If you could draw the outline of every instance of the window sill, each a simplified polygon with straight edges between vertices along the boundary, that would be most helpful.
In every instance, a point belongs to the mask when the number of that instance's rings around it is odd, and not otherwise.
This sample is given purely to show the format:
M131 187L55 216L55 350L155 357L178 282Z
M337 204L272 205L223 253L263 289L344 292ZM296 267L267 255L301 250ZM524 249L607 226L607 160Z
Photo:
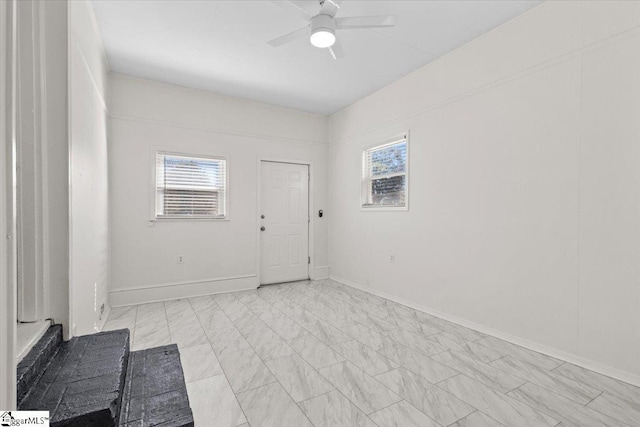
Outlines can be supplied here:
M148 221L153 223L158 222L174 222L178 221L185 222L202 221L206 221L225 222L231 220L227 217L223 218L205 217L161 217L157 218L152 218Z
M377 212L384 211L407 211L409 210L408 206L399 207L389 206L381 206L369 207L361 206L360 210L364 212L367 211Z

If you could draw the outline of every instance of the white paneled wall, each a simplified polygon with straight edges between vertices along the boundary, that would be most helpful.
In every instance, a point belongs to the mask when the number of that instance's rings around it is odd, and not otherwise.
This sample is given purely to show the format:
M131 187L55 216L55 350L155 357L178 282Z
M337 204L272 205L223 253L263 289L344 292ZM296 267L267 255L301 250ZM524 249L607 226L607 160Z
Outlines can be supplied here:
M640 2L549 1L330 117L329 190L330 197L329 255L333 278L425 309L627 380L640 383L640 135ZM359 207L361 149L407 129L411 130L411 204L408 212L362 212Z
M257 234L258 230L257 175L259 158L312 162L311 201L315 210L326 209L327 198L326 189L326 133L327 117L132 77L114 73L110 78L109 150L112 224L112 288L109 299L114 306L257 287ZM156 150L199 155L224 156L228 157L229 189L228 220L166 220L152 221L155 189L152 177ZM317 278L328 277L327 220L316 216L312 222L313 236L311 276ZM178 264L178 255L183 257L184 263Z

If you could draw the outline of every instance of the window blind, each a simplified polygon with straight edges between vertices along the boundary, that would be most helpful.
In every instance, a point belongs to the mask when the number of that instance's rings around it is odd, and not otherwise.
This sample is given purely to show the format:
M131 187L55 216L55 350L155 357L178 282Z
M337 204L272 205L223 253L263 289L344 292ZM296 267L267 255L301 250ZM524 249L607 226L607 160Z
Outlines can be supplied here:
M396 141L367 149L363 153L362 198L362 207L406 207L407 199L407 175L408 153L407 139L404 137Z
M161 153L156 153L156 217L192 217L225 218L226 214L226 186L227 182L226 160L217 158L185 156Z

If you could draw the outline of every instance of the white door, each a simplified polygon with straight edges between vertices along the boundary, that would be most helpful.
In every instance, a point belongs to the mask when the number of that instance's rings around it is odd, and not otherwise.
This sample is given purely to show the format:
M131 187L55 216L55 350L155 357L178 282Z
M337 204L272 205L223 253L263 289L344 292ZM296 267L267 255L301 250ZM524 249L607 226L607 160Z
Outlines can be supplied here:
M261 252L261 284L269 284L309 279L309 250L308 246L309 236L309 169L307 165L262 161L261 166L261 216L260 220Z

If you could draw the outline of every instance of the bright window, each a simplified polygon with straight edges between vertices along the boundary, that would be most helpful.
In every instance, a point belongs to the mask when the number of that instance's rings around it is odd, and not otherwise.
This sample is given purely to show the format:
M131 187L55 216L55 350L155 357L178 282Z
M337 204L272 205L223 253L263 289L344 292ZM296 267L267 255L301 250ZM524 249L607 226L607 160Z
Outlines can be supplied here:
M157 152L156 157L156 199L155 214L156 218L205 218L222 219L226 218L227 194L227 160L222 158L178 155Z
M373 208L406 210L408 206L408 140L405 134L389 142L364 150L362 158L362 185L361 204L362 208Z

